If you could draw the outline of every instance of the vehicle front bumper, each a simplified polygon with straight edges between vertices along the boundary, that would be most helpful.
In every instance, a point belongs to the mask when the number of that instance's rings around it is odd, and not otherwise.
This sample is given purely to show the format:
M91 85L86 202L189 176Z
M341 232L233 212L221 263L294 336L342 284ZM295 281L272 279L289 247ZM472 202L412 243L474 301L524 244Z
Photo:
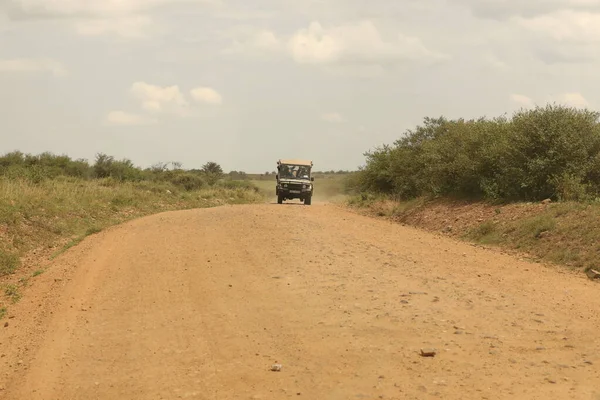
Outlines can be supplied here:
M290 186L281 185L276 187L276 194L289 199L294 198L303 198L308 197L312 195L312 188L306 188Z

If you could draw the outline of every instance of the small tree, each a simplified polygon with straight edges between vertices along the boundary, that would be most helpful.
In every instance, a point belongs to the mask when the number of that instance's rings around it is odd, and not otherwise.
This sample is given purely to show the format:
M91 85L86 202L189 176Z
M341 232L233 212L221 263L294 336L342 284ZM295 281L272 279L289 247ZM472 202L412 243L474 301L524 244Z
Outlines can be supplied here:
M155 173L160 173L164 172L168 170L168 164L163 162L159 162L154 164L150 167L150 170Z
M207 180L210 185L214 185L218 180L222 178L223 174L223 169L218 163L210 161L212 162L208 162L202 166L202 171L205 175Z
M206 174L213 174L222 175L223 173L222 167L218 164L218 163L210 161L212 162L208 162L202 166L202 171Z
M114 157L107 155L103 153L98 153L96 156L95 163L93 167L94 174L96 178L108 178L111 174L111 168L114 161Z
M18 165L23 165L26 155L19 151L12 151L14 152L7 153L1 156L0 159L0 167L8 167Z
M245 172L241 171L232 171L230 172L229 173L229 178L233 180L245 180L247 179L247 175Z

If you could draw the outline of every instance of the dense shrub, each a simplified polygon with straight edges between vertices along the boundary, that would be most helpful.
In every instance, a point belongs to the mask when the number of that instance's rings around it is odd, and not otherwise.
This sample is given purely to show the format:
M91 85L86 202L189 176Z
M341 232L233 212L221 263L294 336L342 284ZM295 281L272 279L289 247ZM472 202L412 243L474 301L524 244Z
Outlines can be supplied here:
M97 178L112 178L121 181L139 181L144 179L142 170L136 167L131 160L126 159L120 160L115 160L114 157L101 153L96 156L95 164L93 165L94 177Z
M230 171L228 175L229 179L234 180L248 180L250 179L246 173L242 171Z
M550 105L534 109L518 111L511 119L505 118L469 120L454 120L426 118L414 131L410 130L392 145L383 146L365 154L367 162L352 179L352 184L357 190L389 194L404 199L414 198L420 196L444 196L506 200L538 200L549 198L568 200L580 200L600 194L600 126L598 113L561 106Z
M0 175L15 179L20 178L29 180L33 182L39 182L46 179L52 179L61 176L70 176L80 178L89 178L92 173L91 167L86 160L73 160L69 157L64 155L55 155L46 152L39 155L34 155L26 154L16 151L0 156Z
M205 186L205 182L203 178L199 174L185 173L180 173L182 174L177 174L172 177L171 182L175 185L182 188L187 191L191 191L198 190Z
M207 181L211 186L216 184L223 176L223 171L221 167L218 163L210 161L204 164L201 170L204 176Z
M207 184L214 185L221 181L224 175L221 166L215 162L208 162L200 169L186 171L182 169L182 164L177 162L165 163L158 163L144 170L136 166L129 159L117 160L112 156L101 153L97 154L92 165L82 159L74 160L64 155L54 155L50 153L43 153L39 155L31 155L16 151L0 156L0 175L10 179L22 179L34 183L40 183L46 180L61 177L68 177L100 180L101 185L111 187L123 182L142 182L147 181L160 184L174 185L187 191L199 190ZM247 175L241 171L231 175L241 179L247 179Z

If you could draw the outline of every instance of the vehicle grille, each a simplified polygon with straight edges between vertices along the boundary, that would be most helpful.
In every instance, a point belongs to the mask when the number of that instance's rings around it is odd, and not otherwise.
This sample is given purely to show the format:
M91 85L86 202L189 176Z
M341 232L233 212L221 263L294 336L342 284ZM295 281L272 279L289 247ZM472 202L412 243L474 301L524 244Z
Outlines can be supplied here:
M291 190L302 190L303 184L294 183L290 183L289 185L288 183L288 189Z

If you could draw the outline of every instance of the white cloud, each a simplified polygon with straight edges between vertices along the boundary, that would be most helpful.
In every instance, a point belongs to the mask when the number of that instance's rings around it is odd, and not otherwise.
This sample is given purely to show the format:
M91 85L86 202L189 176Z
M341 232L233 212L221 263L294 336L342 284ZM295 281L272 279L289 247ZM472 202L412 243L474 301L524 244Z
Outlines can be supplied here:
M59 62L49 59L26 59L20 58L18 59L12 59L0 60L0 72L36 72L34 73L48 72L57 77L66 75L68 70Z
M52 18L73 20L75 32L85 36L115 35L126 38L144 38L163 31L156 29L157 25L150 16L153 9L166 5L174 5L182 3L204 5L220 3L220 0L0 0L0 15L4 9L9 18L14 20L25 19L47 19Z
M318 63L326 63L338 60L342 56L344 49L343 41L331 36L331 34L327 34L319 23L313 21L308 29L303 29L294 35L288 44L291 55L297 62Z
M577 92L568 92L550 96L546 97L546 103L556 103L567 106L578 108L586 108L590 106L589 102L581 93ZM517 104L522 107L529 108L535 107L535 101L531 98L527 96L520 94L512 94L510 98L512 102Z
M150 111L172 113L182 115L187 114L188 103L180 89L177 85L163 87L142 82L136 82L131 87L130 92L136 99L140 101L143 109Z
M332 112L330 113L326 113L321 116L321 118L325 121L332 123L340 123L345 122L345 121L344 117L340 114L336 112Z
M211 3L216 3L216 1L204 0L4 0L0 7L6 9L9 15L16 18L38 17L95 17L120 16L140 13L165 4L188 3L204 4Z
M376 64L362 64L358 65L350 64L352 65L344 64L335 64L333 65L328 65L323 67L323 71L337 77L354 78L352 79L360 78L360 79L364 78L369 79L383 76L386 72L386 70L383 66Z
M490 68L497 71L507 71L511 69L509 65L495 54L491 52L487 52L482 58L485 65Z
M189 102L184 93L178 85L164 86L156 85L140 81L131 85L129 92L132 97L139 101L141 109L152 114L167 114L182 117L190 116L193 112ZM223 98L221 94L214 89L209 87L197 87L189 91L189 95L195 102L217 105L223 104ZM151 120L140 120L133 114L122 114L115 114L114 117L119 118L127 122L131 121L132 123L139 122L149 123Z
M257 33L252 39L252 44L256 47L262 49L270 50L274 50L279 49L282 43L280 39L271 31L264 30Z
M136 126L151 125L156 123L156 120L142 115L128 113L123 111L111 111L106 117L106 124L113 126Z
M522 107L529 108L534 107L535 103L534 102L531 98L521 94L513 94L510 96L510 100L515 103Z
M271 31L265 30L258 30L244 26L238 26L229 30L225 36L233 43L221 51L222 54L231 55L239 54L244 56L263 55L267 54L272 55L283 50L284 40Z
M274 54L278 53L286 55L298 63L304 64L321 65L327 67L363 67L360 71L367 67L389 63L425 61L438 61L448 59L446 55L429 50L424 45L418 38L404 35L399 33L385 36L372 21L366 20L361 22L330 27L325 27L318 22L312 22L307 28L301 29L289 36L279 36L269 30L253 31L243 30L235 35L233 47L228 49L223 53L242 53L246 55L270 53ZM371 68L368 75L373 75Z
M549 101L554 102L568 106L578 108L586 108L590 106L589 102L581 93L575 92L568 93L564 93L559 95L553 96Z
M514 19L518 24L531 31L558 41L565 41L583 43L596 43L600 42L600 12L596 13L588 12L579 12L571 10L561 10L555 12L530 18L525 18L519 17Z
M533 17L539 15L550 13L560 10L570 9L576 11L589 11L598 10L600 5L597 0L529 0L525 1L521 0L458 0L456 1L469 7L476 16L493 19L501 20L516 16Z
M356 24L350 24L327 28L322 26L319 22L312 22L308 28L299 30L287 43L288 50L292 58L298 63L317 64L348 63L371 63L428 60L438 60L446 58L446 56L428 50L418 38L399 34L393 39L386 39L371 21L363 21Z
M134 39L147 37L154 25L151 17L141 15L136 16L107 18L103 19L92 19L76 22L75 27L76 32L84 36L98 36L102 35L113 34L121 37Z
M207 87L198 87L190 91L191 97L195 100L199 102L216 105L222 105L223 101L222 95L215 90L211 88Z

